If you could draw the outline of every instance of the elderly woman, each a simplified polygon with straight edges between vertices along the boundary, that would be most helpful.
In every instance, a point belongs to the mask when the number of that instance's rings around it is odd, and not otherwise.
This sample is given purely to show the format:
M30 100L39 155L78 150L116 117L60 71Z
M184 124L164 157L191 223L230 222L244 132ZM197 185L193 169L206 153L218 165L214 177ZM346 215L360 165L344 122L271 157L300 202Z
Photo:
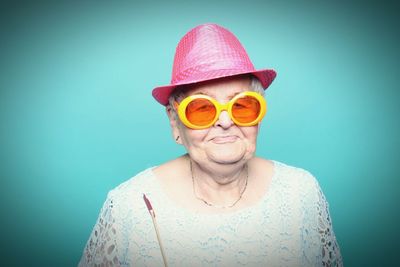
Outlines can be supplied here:
M181 40L176 49L171 84L153 89L153 97L166 108L174 140L185 147L187 154L158 166L143 171L110 192L87 244L79 266L293 266L342 266L340 251L333 231L326 200L315 179L309 172L274 161L255 157L256 143L261 121L267 110L264 91L277 75L273 70L255 70L246 52L236 37L226 29L214 24L205 24L192 29Z

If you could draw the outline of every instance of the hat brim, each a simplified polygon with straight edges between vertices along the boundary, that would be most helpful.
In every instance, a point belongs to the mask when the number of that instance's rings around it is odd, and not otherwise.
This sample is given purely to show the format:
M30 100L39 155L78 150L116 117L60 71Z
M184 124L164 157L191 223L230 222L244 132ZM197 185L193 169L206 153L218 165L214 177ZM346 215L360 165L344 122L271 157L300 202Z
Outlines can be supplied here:
M153 89L152 94L155 99L161 104L165 106L168 105L168 101L169 97L173 91L175 89L179 86L188 85L211 80L227 77L229 77L246 74L251 74L257 77L260 81L265 91L276 77L276 72L271 69L264 69L262 70L254 71L223 70L219 70L202 73L198 75L191 75L189 80L183 80L178 83L157 87Z

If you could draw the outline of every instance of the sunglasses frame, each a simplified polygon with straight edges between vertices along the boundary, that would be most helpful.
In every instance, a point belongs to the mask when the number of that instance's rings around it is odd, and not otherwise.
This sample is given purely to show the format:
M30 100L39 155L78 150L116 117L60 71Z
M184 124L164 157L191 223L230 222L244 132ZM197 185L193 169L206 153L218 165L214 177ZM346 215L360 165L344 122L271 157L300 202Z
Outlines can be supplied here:
M236 125L241 126L253 126L259 123L265 115L267 110L267 105L266 101L264 97L258 93L253 91L246 91L239 94L234 97L228 102L226 104L222 104L213 98L209 96L201 94L193 95L189 96L182 100L179 104L175 101L175 108L178 112L178 115L183 124L189 128L198 130L208 128L215 124L215 123L219 118L221 112L225 110L227 111L231 119ZM215 117L209 124L201 126L193 124L187 119L186 114L186 109L189 104L194 100L199 98L208 100L215 106L216 112ZM238 121L233 117L232 110L233 104L240 98L244 97L246 96L250 96L255 98L259 102L260 106L260 111L257 118L253 121L248 123L242 123Z

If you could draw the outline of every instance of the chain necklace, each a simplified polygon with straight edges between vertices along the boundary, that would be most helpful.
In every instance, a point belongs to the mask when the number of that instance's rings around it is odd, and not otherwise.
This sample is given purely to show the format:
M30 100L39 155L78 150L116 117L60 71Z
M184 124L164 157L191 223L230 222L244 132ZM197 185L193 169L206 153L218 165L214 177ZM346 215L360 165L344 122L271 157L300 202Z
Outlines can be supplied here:
M197 199L201 201L205 204L212 207L224 209L225 208L231 208L235 206L241 199L243 195L247 188L248 180L248 167L247 163L245 166L246 170L246 176L245 185L242 191L241 192L239 197L233 204L226 206L215 205L198 196L196 193L194 181L193 168L192 162L190 159L190 168L192 180L193 190L194 195Z

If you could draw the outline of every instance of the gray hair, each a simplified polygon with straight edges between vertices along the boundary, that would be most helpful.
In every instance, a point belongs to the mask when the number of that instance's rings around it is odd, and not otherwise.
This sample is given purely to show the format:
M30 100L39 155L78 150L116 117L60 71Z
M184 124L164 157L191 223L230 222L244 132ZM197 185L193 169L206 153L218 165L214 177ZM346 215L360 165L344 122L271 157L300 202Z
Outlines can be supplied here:
M169 97L169 103L166 107L171 110L173 118L176 119L178 118L177 111L176 111L174 103L178 101L178 103L185 98L185 91L186 87L182 86L183 87L179 87L173 91ZM251 80L249 91L253 91L258 93L263 96L264 96L265 92L259 79L254 76L250 76Z

